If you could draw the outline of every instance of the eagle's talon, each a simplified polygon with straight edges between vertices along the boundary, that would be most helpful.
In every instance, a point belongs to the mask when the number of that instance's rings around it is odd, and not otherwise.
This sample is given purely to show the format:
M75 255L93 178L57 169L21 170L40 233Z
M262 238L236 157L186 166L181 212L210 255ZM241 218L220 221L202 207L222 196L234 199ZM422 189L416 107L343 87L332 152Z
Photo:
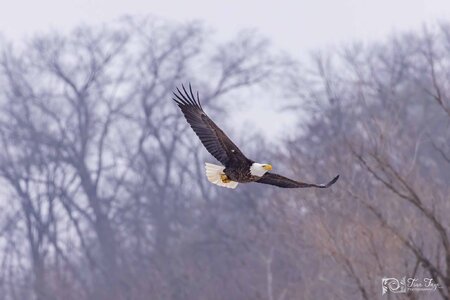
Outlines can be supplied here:
M227 183L231 182L231 181L226 174L221 174L220 176L221 180L223 183Z

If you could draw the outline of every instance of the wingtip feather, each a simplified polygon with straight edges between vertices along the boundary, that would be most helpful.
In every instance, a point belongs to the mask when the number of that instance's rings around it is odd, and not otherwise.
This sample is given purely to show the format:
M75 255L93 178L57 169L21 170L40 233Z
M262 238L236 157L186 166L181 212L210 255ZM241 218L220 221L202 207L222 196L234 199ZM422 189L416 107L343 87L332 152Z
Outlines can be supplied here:
M173 93L174 97L175 96L177 100L174 99L176 102L182 105L190 105L195 106L201 109L203 109L202 108L199 97L199 93L197 90L197 97L195 97L194 92L193 92L191 83L189 82L188 84L189 88L189 92L184 85L185 84L181 84L182 90L184 91L180 91L179 87L176 87L177 94L174 90Z
M335 183L336 183L340 176L341 175L339 175L335 176L328 184L327 183L325 187L327 188L334 184Z

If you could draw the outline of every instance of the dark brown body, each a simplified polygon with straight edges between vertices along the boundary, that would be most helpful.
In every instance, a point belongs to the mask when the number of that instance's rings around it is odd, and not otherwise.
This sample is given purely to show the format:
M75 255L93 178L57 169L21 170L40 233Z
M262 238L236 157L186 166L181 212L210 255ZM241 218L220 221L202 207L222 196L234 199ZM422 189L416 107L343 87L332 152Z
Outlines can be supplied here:
M241 183L254 182L260 179L261 177L251 175L250 168L253 162L249 160L249 163L236 165L237 166L229 166L224 169L224 172L230 180L235 181Z

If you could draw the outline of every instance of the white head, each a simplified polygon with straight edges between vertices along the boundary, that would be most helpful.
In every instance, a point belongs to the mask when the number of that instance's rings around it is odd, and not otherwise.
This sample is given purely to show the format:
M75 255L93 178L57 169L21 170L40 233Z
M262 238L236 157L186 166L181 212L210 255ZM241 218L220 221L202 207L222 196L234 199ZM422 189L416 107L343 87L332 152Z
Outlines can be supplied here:
M252 164L250 168L251 175L261 177L268 171L272 170L272 166L269 164L264 164L256 163L256 162Z

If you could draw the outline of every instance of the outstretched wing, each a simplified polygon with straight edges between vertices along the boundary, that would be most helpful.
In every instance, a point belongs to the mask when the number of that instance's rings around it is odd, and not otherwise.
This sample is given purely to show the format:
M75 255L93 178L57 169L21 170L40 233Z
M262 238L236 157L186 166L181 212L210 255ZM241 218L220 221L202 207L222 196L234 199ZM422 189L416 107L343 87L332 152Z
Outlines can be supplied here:
M327 188L334 184L338 179L339 175L335 177L329 182L325 184L315 184L307 183L296 181L274 173L268 173L270 172L266 173L258 180L256 182L260 183L273 185L284 188L305 188L310 187L323 188Z
M190 84L189 85L189 93L182 84L182 92L178 87L176 92L172 93L176 97L172 99L177 103L184 115L187 121L200 139L202 143L208 151L213 156L224 165L227 166L230 161L249 161L239 149L215 123L206 115L201 106L198 91L195 97Z

